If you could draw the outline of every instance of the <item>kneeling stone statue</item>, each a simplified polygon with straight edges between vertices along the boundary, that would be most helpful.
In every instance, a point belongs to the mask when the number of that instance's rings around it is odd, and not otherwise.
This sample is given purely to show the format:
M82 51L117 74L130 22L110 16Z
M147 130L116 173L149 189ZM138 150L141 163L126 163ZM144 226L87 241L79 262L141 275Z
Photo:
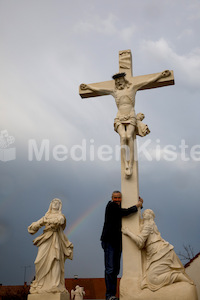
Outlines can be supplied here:
M165 286L168 286L178 282L186 282L191 285L195 285L186 273L184 267L175 252L174 247L162 238L154 221L155 217L154 212L150 209L146 209L143 213L143 217L140 228L140 234L135 234L126 227L122 229L122 233L130 237L137 246L142 252L143 274L141 284L141 290L146 288L154 292L158 291ZM173 299L179 299L178 297ZM198 299L194 297L193 299Z

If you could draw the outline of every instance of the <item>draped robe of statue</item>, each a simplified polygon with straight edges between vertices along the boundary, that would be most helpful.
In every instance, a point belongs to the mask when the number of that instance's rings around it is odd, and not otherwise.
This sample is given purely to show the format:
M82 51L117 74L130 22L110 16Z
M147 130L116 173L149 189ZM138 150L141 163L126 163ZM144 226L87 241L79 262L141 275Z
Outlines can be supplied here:
M65 235L63 231L66 225L66 220L65 216L61 212L61 208L62 204L59 199L54 199L51 203L49 209L45 215L45 216L36 222L33 222L28 228L29 233L33 234L37 232L40 227L45 226L43 233L32 242L38 247L38 253L35 262L35 273L36 271L35 280L31 283L30 294L39 293L60 293L67 292L65 287L64 274L64 264L66 259L73 259L73 245L68 239ZM52 203L59 200L59 207L58 211L54 212L52 210Z
M152 210L148 209L143 212L143 220L144 222L141 226L141 230L139 234L134 234L127 228L123 228L122 232L130 237L135 242L139 249L143 249L143 278L141 284L141 289L147 288L153 291L158 290L164 286L170 285L176 282L186 281L192 284L193 283L185 272L184 267L176 254L174 250L174 246L169 243L162 238L154 221L155 216Z

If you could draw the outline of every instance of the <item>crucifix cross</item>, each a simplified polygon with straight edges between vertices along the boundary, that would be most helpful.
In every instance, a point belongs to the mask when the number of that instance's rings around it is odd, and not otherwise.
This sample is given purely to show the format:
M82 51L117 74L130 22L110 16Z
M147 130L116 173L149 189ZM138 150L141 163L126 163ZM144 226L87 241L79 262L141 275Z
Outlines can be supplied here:
M132 59L130 50L119 51L119 73L115 74L112 81L102 82L94 84L84 84L80 85L80 94L82 98L99 96L111 94L115 99L118 110L117 116L114 121L114 129L120 136L122 159L125 165L125 169L124 172L127 179L132 176L134 155L134 134L144 136L150 132L147 125L143 124L144 114L141 113L137 115L135 113L135 98L137 90L148 89L173 84L174 84L173 72L168 70L161 73L132 77Z
M119 51L119 73L123 73L124 72L126 73L126 77L135 84L142 82L144 82L148 79L153 78L154 76L159 74L160 73L148 74L149 75L135 76L133 78L132 71L132 57L131 50L125 50L123 51ZM171 70L171 75L165 78L162 78L154 82L152 82L138 89L138 90L142 90L161 87L171 85L175 84L174 83L174 78L173 73ZM87 98L99 96L108 95L104 92L93 91L88 89L82 90L84 89L79 88L79 93L82 98ZM96 88L114 88L114 79L109 81L100 82L96 83L93 83L90 85Z
M111 94L115 99L118 110L118 112L114 122L115 130L119 133L122 148L121 153L121 181L122 203L122 207L127 208L137 203L139 196L138 169L137 154L137 150L134 146L136 137L136 134L143 136L149 133L147 125L143 124L139 115L136 116L134 108L135 104L135 95L138 90L142 90L166 86L174 84L174 80L173 71L163 71L165 72L139 76L132 76L132 56L130 50L119 51L119 73L114 75L112 80L103 82L88 84L89 85L83 84L79 86L79 93L82 98L87 98ZM141 252L133 242L125 236L123 236L123 275L120 284L120 300L127 300L127 291L130 287L134 291L138 290L138 283L141 278L142 274ZM124 218L121 225L127 227L137 234L139 232L140 212L130 217ZM129 148L130 152L129 162L125 157L125 150L123 146L126 144ZM134 153L134 159L133 159L133 151ZM134 297L130 299L135 299Z

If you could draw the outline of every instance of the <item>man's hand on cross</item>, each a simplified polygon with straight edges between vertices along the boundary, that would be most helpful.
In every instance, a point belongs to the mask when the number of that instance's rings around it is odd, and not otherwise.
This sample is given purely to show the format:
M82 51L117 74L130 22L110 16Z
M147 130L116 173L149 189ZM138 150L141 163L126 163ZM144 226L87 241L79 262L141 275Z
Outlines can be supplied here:
M138 207L142 208L143 204L143 200L140 196L138 202L136 205L137 208L140 208Z

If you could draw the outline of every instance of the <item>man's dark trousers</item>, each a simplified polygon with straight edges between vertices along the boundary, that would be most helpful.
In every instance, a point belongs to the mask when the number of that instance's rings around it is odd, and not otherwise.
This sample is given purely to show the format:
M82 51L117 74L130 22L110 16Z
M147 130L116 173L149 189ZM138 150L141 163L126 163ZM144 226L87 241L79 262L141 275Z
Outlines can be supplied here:
M121 245L114 246L108 242L102 242L102 247L104 250L105 269L105 273L106 293L106 299L108 299L112 296L116 296L117 279L120 269L121 247Z

